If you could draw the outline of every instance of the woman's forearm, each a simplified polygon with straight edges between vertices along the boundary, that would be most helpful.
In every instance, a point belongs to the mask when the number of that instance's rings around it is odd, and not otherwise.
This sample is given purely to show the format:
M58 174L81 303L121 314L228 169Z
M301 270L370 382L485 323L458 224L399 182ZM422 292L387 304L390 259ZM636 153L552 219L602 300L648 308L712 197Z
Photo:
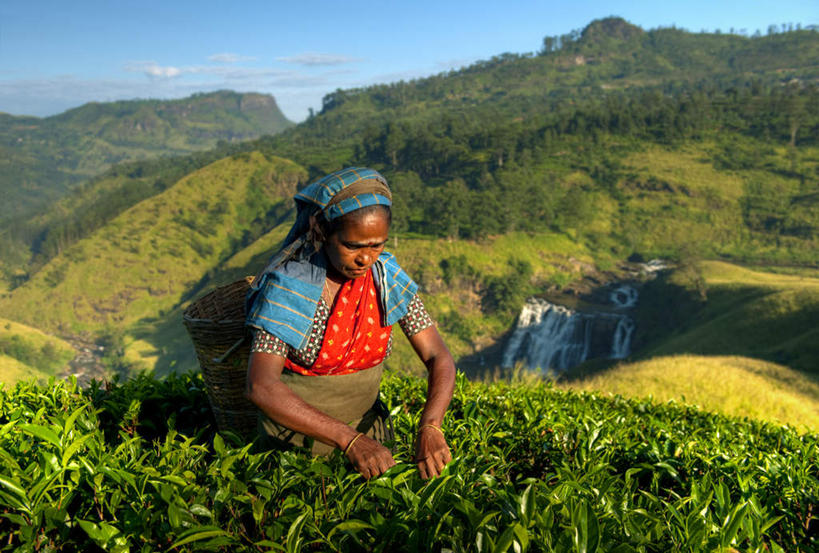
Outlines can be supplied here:
M428 380L427 399L421 415L420 424L431 424L440 426L453 394L455 379L455 365L451 354L443 341L435 326L430 326L408 338L419 358L427 368L428 374Z
M326 444L343 449L357 433L355 429L309 405L278 378L282 371L268 366L255 355L256 359L252 359L248 377L247 398L272 420L290 429L318 440Z
M433 424L440 427L454 391L455 379L455 367L453 358L440 337L436 331L431 341L434 346L435 354L425 361L428 372L428 380L427 399L421 415L420 424Z

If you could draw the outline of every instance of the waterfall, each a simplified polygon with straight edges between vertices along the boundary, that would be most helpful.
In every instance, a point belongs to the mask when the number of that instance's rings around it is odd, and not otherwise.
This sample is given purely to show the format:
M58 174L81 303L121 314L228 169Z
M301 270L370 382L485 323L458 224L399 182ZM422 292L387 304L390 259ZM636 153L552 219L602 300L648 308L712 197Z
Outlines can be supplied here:
M625 285L620 285L613 289L609 294L610 302L620 308L629 308L636 305L638 297L638 291L633 286Z
M588 359L602 357L614 359L624 359L630 352L630 346L635 324L631 318L621 313L597 312L580 312L537 298L529 298L523 307L514 330L507 343L502 358L502 366L509 368L520 362L532 369L565 371ZM610 292L609 299L618 307L631 307L637 303L637 291L629 286L621 286Z
M632 335L634 331L635 325L633 320L626 316L622 316L618 323L614 333L610 358L615 359L622 359L628 356L630 352L630 347Z

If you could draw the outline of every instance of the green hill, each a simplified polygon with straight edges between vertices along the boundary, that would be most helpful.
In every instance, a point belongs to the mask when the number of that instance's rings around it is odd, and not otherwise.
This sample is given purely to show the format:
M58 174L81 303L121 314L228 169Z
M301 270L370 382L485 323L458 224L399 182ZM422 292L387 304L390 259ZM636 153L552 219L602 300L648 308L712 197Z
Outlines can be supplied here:
M395 190L393 250L420 284L457 357L479 359L497 345L527 295L561 288L582 277L615 278L619 262L633 255L683 260L697 256L750 263L815 266L819 241L817 89L814 83L819 32L801 31L753 38L689 33L674 29L641 30L617 19L593 22L585 31L547 43L539 55L505 55L441 76L330 94L321 113L279 135L179 158L134 162L116 166L37 219L29 245L36 261L15 277L14 289L0 298L0 307L15 318L52 331L125 332L127 359L163 370L191 366L192 353L177 322L185 303L210 286L256 272L285 229L292 187L276 186L275 167L286 167L291 184L345 165L366 164L382 170ZM764 336L767 324L789 329L784 345L742 337L755 335L744 326L729 343L719 341L732 333L713 326L722 310L756 298L713 284L705 308L694 298L680 314L663 303L663 290L688 286L660 281L652 304L666 319L647 310L639 344L655 354L700 353L756 356L805 370L816 356L812 334L798 325L815 317L810 293L791 288L754 308L771 312L752 331ZM411 352L398 346L391 366L407 368L413 364ZM794 54L786 59L770 55L773 49ZM681 338L684 327L702 337ZM34 309L48 300L54 306L47 311Z
M276 222L291 206L281 206L282 198L289 197L305 179L304 171L290 162L255 154L245 154L217 162L189 175L164 192L127 210L101 229L49 262L30 280L0 301L0 309L31 325L57 332L101 331L106 327L122 328L147 317L158 317L178 303L203 277L257 232ZM49 309L38 308L47 304Z
M53 336L48 335L39 330L10 320L0 318L0 383L4 383L7 387L23 380L35 379L42 381L55 374L66 366L75 354L74 348L68 343Z
M698 193L698 206L665 213L647 205L642 213L626 213L615 244L629 247L630 223L658 215L704 218L723 208L726 193L718 183L693 192L686 187L668 188L669 179L646 173L638 180L619 161L649 145L666 149L671 155L693 143L691 163L710 165L724 174L741 169L741 198L733 190L727 197L743 215L739 236L719 236L717 248L743 260L762 256L765 261L806 260L817 236L816 193L817 140L819 32L801 30L751 37L729 34L692 33L677 29L642 30L618 18L608 18L561 37L547 37L539 54L503 54L457 71L417 80L334 92L326 97L320 114L278 136L216 150L209 159L173 160L192 171L240 149L288 158L308 169L311 178L353 163L376 167L402 188L397 219L407 230L438 236L478 238L511 230L564 230L568 225L585 226L592 211L603 205L618 213L624 180L630 194L667 191L663 210ZM99 209L82 216L88 204L79 199L35 224L15 227L16 259L10 277L18 283L32 272L27 259L33 252L36 266L107 221ZM163 190L184 175L166 165L146 163L132 165L86 192L113 214ZM662 253L680 242L673 238L649 246ZM699 239L693 246L711 255L710 240ZM590 177L577 182L565 178L576 171ZM776 245L779 236L788 242L783 248Z
M223 91L196 95L180 100L140 100L105 103L92 103L46 118L18 117L0 113L0 193L4 198L0 211L0 228L7 228L12 220L18 224L33 213L46 207L83 181L98 174L114 163L131 160L185 153L212 148L220 141L235 142L278 132L292 125L282 114L272 96Z
M560 385L569 389L620 395L633 398L651 397L656 401L665 402L671 400L697 406L702 409L728 415L769 421L815 432L819 431L819 380L783 366L745 357L676 355L665 357L654 357L645 361L620 364L585 378L571 379Z
M644 297L645 303L638 315L638 324L647 330L640 352L641 357L682 353L702 355L740 355L760 358L819 375L819 275L814 271L803 271L797 274L786 274L758 271L715 261L704 261L693 271L682 271L649 286Z

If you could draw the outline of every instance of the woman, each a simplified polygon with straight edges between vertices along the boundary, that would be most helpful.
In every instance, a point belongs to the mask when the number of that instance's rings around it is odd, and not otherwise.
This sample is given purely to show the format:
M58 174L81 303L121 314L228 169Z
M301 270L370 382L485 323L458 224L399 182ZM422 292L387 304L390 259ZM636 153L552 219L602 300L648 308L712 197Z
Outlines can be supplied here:
M309 446L315 456L328 453L340 448L364 478L378 476L395 464L391 451L380 442L392 439L388 414L378 398L382 362L391 349L391 326L397 321L428 370L427 401L420 417L414 458L422 478L436 477L452 457L440 424L453 394L455 369L453 360L416 293L417 285L403 272L392 255L384 251L391 221L391 193L384 178L373 169L349 168L327 175L296 194L297 218L281 249L254 281L248 297L248 325L255 330L248 374L247 397L262 411L262 430L274 444Z

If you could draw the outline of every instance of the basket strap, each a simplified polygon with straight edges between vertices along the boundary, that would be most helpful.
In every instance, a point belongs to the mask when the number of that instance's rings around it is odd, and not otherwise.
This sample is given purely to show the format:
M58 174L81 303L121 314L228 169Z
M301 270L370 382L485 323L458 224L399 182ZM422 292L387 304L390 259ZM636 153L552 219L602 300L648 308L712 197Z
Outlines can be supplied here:
M222 363L238 349L247 338L247 333L238 340L222 355L214 358L211 360L215 363Z

